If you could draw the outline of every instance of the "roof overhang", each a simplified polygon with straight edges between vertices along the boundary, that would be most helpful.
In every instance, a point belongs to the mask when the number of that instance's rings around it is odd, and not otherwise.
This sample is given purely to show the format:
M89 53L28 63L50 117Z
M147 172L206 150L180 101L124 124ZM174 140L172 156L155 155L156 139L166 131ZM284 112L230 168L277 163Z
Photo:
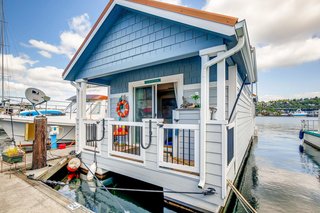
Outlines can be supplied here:
M257 72L256 59L256 55L255 48L250 45L249 36L245 20L242 20L235 25L236 36L238 40L238 38L243 36L245 40L244 46L243 47L240 52L244 62L248 76L248 79L249 83L253 83L257 82Z
M74 66L101 26L116 5L118 5L141 12L150 14L191 26L206 30L220 34L228 37L235 35L235 30L234 25L237 23L238 19L233 17L217 14L185 7L174 5L156 1L148 0L110 0L106 7L103 11L87 36L65 69L62 76L65 80L66 78Z

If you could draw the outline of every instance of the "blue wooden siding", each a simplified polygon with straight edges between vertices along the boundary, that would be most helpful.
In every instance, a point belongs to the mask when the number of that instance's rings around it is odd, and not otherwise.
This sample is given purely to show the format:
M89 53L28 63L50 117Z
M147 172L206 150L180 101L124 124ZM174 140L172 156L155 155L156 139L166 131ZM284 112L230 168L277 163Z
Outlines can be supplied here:
M167 62L198 55L198 51L202 49L223 44L223 38L219 37L215 34L203 30L164 19L159 17L130 10L123 10L118 16L115 22L108 29L104 29L105 33L101 40L84 63L82 69L78 70L75 79L88 78L99 75L101 76L121 71L127 71L153 65Z
M195 56L197 57L193 57L176 61L144 68L118 74L112 76L112 80L107 83L111 86L111 94L125 93L128 92L128 83L131 82L155 78L172 75L179 74L184 74L184 85L200 83L201 78L200 74L201 70L201 60L199 56ZM210 81L216 81L217 76L216 75L216 66L213 66L210 71Z

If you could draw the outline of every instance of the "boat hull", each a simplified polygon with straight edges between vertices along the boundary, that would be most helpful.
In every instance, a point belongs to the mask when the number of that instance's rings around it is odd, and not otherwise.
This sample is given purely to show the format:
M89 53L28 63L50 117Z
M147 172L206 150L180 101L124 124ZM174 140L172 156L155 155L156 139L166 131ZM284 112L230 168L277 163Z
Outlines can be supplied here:
M306 131L304 134L304 142L309 145L315 148L320 150L320 132L312 131Z
M13 139L12 134L14 137L14 141L15 139L16 144L20 145L21 144L23 146L32 145L33 141L31 140L25 140L25 133L26 125L29 123L33 123L33 117L25 117L13 116L12 123L11 125L11 120L10 116L6 116L2 115L0 119L0 125L4 130L10 139ZM75 141L75 123L76 122L71 119L67 119L63 117L59 118L55 117L48 117L47 123L48 127L48 131L49 134L50 127L51 126L59 126L60 130L58 135L57 136L57 140L59 140L59 142L68 142ZM48 138L51 136L48 134ZM12 129L12 125L13 127L13 132Z

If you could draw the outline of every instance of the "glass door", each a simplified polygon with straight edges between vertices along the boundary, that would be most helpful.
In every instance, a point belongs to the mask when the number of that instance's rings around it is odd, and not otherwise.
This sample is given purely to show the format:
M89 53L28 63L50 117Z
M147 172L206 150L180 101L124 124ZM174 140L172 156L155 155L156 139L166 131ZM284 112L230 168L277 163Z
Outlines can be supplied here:
M154 118L154 110L155 112L154 106L155 108L154 99L154 93L155 91L154 86L148 86L144 87L139 87L135 88L135 98L134 109L135 112L134 117L134 121L139 122L140 122L145 118Z

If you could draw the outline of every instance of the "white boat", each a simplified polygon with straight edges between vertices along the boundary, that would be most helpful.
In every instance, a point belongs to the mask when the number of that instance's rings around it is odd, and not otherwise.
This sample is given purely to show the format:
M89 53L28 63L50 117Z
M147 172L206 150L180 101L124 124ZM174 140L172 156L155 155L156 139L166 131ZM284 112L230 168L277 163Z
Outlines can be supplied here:
M0 125L4 130L10 139L15 141L16 145L28 146L32 145L33 140L34 136L34 129L33 125L35 113L35 110L25 111L13 115L5 114L0 114ZM59 128L59 133L57 136L57 141L65 143L71 143L75 141L75 128L77 108L76 99L75 97L72 97L67 100L71 101L69 105L62 111L61 115L52 115L47 117L48 132L50 131L50 127L54 126ZM86 112L87 116L98 120L106 116L106 112L107 102L108 97L103 95L87 95L87 100L88 102ZM53 111L51 110L38 110L41 111ZM32 116L23 116L28 114ZM48 133L48 137L50 136Z
M309 114L307 112L303 111L300 109L297 110L291 115L296 116L306 116Z
M318 120L303 120L302 123L302 130L300 130L304 133L302 135L303 139L303 142L315 148L320 150L320 114L318 117ZM319 111L320 113L320 110Z

